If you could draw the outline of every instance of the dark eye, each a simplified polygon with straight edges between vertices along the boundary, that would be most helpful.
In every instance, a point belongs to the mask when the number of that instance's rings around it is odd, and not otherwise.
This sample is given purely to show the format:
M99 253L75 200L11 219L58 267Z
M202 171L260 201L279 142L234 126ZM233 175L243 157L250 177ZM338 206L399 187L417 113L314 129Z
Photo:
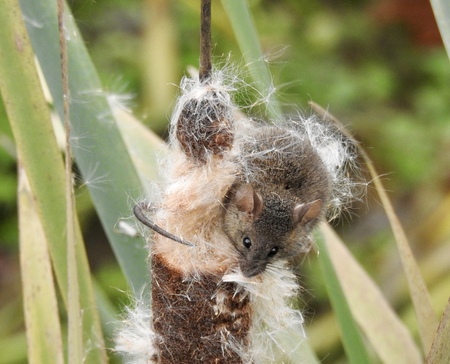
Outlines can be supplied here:
M277 254L278 251L278 247L274 246L276 247L274 247L269 251L268 256L269 257L271 257Z
M248 237L244 237L243 242L244 248L245 246L248 250L250 248L252 244L250 239Z

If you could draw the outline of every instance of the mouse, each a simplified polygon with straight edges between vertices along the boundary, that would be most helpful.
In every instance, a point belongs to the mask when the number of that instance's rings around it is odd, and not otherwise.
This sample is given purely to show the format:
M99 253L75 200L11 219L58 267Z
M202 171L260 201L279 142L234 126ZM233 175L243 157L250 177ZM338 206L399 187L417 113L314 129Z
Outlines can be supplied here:
M272 126L258 127L240 145L239 155L241 168L235 182L227 193L223 202L223 230L238 253L238 263L241 273L246 277L254 277L271 268L276 261L282 260L293 263L299 255L308 251L310 247L310 233L324 215L331 193L331 183L329 174L324 164L307 137L289 129Z

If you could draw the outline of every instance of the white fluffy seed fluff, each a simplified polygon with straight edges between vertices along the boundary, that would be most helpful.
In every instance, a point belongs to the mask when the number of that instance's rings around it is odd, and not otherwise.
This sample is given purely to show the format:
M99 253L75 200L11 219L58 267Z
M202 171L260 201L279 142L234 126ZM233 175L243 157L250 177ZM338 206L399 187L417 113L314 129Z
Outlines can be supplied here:
M351 140L339 131L338 127L333 124L331 120L323 120L314 115L307 117L303 117L299 115L295 118L293 117L288 120L283 122L283 125L291 125L292 130L306 136L309 141L320 157L330 176L332 183L332 188L330 201L326 216L329 221L333 220L340 215L341 211L347 207L352 201L361 197L366 185L362 180L358 174L359 170L356 149Z
M298 295L300 289L295 276L282 260L269 265L266 271L256 277L246 278L241 274L237 265L238 254L222 230L223 199L233 183L240 168L239 144L250 137L249 129L260 127L259 123L243 115L233 103L231 95L241 82L223 70L214 70L211 82L207 85L201 84L197 78L184 78L181 84L181 93L171 119L170 151L161 168L164 174L164 181L161 187L162 195L151 218L163 229L193 243L196 247L187 247L160 236L154 236L152 252L164 255L172 267L192 276L205 271L221 275L224 282L233 282L237 284L237 293L245 292L252 306L252 324L249 335L249 348L241 348L228 336L223 343L224 350L233 350L239 353L244 363L271 363L280 360L290 363L290 357L304 337L302 314L290 306L290 301ZM352 182L347 172L356 168L356 156L351 144L335 127L314 116L306 117L298 116L274 123L279 126L307 140L316 151L328 171L332 185L332 189L327 218L335 218L346 204L359 193L359 187L364 184ZM183 109L190 100L204 101L204 112L198 112L203 118L220 111L213 108L225 108L227 117L233 119L232 130L235 138L232 149L220 156L209 156L205 163L200 165L184 154L181 149L175 133L177 122ZM156 337L151 324L150 301L128 308L124 327L117 337L115 350L124 354L127 363L151 363L156 352L154 342ZM217 295L217 310L221 309L221 297ZM194 130L192 138L196 137Z
M292 308L288 302L292 301L299 293L300 288L294 275L287 267L286 262L278 261L268 267L259 279L247 278L237 271L228 274L223 277L223 281L237 283L239 289L246 291L250 296L250 301L253 309L252 324L250 332L250 351L241 351L244 363L261 363L290 362L294 357L296 349L306 337L303 327L303 317L300 311Z
M121 322L122 326L115 338L115 351L123 355L124 362L135 364L147 364L152 362L152 358L157 355L157 349L154 344L157 337L151 326L152 318L152 313L149 305L150 299L136 298L133 307L127 307L125 312L123 321Z

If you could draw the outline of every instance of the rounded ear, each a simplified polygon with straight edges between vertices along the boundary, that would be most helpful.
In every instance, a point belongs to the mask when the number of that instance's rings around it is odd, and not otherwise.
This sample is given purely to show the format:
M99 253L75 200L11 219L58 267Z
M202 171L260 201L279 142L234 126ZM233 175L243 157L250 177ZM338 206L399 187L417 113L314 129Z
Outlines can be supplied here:
M261 214L263 209L263 201L261 197L255 192L252 185L247 183L239 187L235 193L234 198L234 202L239 211L245 212L252 215L254 219L258 218Z
M293 212L293 218L294 224L300 223L305 224L314 219L318 218L321 212L322 206L322 201L320 199L304 204L298 204L294 207Z

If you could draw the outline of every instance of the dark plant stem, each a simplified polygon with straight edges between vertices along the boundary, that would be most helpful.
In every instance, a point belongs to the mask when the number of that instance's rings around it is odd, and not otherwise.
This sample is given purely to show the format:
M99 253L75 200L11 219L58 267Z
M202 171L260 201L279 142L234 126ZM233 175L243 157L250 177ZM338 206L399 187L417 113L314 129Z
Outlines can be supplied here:
M211 61L211 0L201 0L201 21L200 44L200 61L199 78L201 82L205 82L211 78L211 68L212 70Z

